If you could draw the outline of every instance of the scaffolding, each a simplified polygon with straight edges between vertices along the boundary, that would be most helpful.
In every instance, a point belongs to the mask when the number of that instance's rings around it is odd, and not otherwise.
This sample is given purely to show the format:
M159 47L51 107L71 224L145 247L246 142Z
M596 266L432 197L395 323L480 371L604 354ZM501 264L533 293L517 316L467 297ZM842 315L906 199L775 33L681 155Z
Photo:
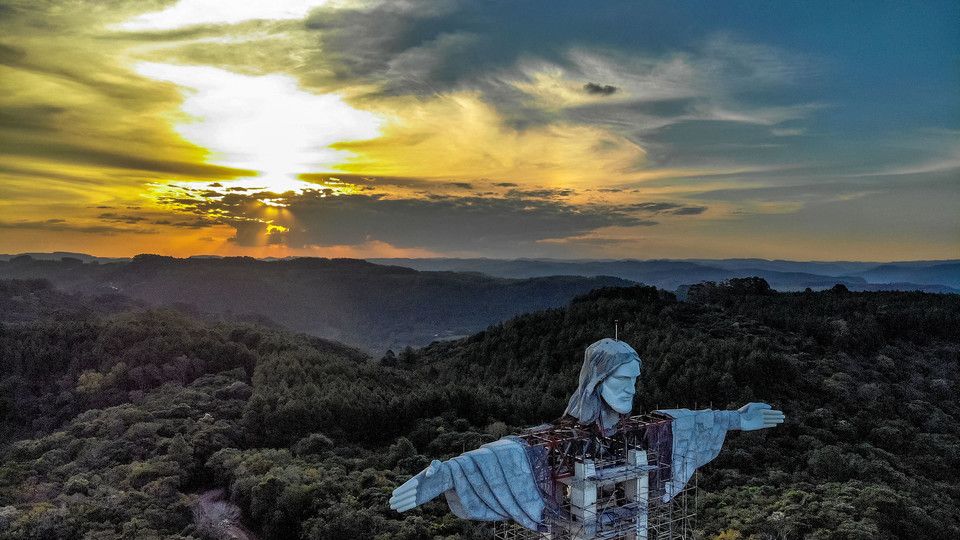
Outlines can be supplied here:
M494 524L494 539L499 540L686 540L693 539L697 506L697 479L695 475L681 491L665 502L672 461L681 457L669 455L670 448L650 444L648 434L651 428L668 428L669 418L653 414L630 417L620 424L613 435L605 437L576 425L557 425L527 430L518 435L535 451L545 454L547 468L538 472L538 482L546 497L554 504L546 511L539 531L529 530L511 521Z

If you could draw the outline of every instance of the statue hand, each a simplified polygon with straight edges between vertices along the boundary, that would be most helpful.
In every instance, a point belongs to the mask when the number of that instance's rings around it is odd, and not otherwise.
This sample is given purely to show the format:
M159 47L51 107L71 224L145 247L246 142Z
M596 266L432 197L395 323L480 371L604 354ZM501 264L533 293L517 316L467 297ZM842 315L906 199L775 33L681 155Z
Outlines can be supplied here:
M393 491L389 501L390 507L398 512L404 512L418 506L418 499L420 483L421 479L432 478L436 473L442 471L443 463L438 460L433 460L430 465L420 473L408 480Z
M740 414L740 429L744 431L749 431L770 428L783 423L785 418L784 412L777 410L773 410L770 405L764 403L750 402L736 411Z

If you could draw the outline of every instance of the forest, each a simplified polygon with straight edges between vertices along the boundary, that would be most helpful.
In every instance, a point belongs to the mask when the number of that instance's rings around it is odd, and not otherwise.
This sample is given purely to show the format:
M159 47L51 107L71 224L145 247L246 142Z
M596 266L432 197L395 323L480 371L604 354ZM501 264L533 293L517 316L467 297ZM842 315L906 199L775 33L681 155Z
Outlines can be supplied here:
M632 345L644 361L634 411L671 407L728 408L763 400L787 412L787 423L777 429L731 435L720 457L702 470L698 535L712 540L960 538L960 296L912 292L851 292L841 285L821 292L777 293L758 277L690 286L682 302L672 293L646 286L601 288L574 298L568 305L518 316L466 338L372 356L350 347L269 325L197 317L188 310L153 307L121 295L87 296L59 291L45 280L0 280L0 539L106 540L144 538L205 539L216 535L192 518L198 493L220 487L241 510L246 525L265 539L489 539L486 527L454 518L441 500L401 516L386 506L391 490L434 458L447 458L522 428L555 419L562 413L588 343L611 335L618 320L620 338Z

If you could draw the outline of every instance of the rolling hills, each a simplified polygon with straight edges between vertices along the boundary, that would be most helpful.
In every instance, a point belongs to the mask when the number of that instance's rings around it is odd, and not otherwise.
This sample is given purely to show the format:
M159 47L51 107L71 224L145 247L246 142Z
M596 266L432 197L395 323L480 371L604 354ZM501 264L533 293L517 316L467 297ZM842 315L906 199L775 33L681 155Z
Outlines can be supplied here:
M177 306L234 320L270 320L287 328L365 348L376 353L466 335L520 313L563 305L575 296L601 286L631 284L619 278L603 277L557 276L520 279L497 278L473 273L423 272L396 266L382 266L360 260L301 258L269 262L250 258L177 258L142 255L127 261L102 262L67 257L53 260L22 256L0 262L0 278L46 279L64 291L91 294L121 294L153 306Z
M714 281L755 276L764 278L772 288L780 291L823 290L840 283L855 291L904 290L920 290L925 292L960 293L960 261L915 261L895 263L837 262L814 262L755 259L624 260L486 259L457 259L445 258L395 259L370 259L374 263L398 265L422 270L471 271L500 277L527 278L551 275L613 276L673 291L682 286L705 281Z

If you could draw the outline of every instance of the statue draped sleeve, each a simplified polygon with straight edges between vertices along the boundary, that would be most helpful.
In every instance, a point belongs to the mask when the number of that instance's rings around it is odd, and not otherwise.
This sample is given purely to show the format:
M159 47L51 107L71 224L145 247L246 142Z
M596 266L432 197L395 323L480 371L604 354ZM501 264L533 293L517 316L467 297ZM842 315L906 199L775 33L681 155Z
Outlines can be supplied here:
M721 450L727 431L739 428L739 414L735 411L722 411L706 410L692 411L688 409L669 409L656 411L673 419L670 425L672 439L670 455L670 478L665 483L665 492L663 499L666 503L682 490L698 468L713 460Z
M422 491L428 498L432 492L442 491L452 512L460 518L487 521L512 520L528 529L539 530L547 503L538 486L535 470L541 465L530 461L539 459L535 451L519 438L506 437L485 445L444 462L440 473L420 480L424 483Z

